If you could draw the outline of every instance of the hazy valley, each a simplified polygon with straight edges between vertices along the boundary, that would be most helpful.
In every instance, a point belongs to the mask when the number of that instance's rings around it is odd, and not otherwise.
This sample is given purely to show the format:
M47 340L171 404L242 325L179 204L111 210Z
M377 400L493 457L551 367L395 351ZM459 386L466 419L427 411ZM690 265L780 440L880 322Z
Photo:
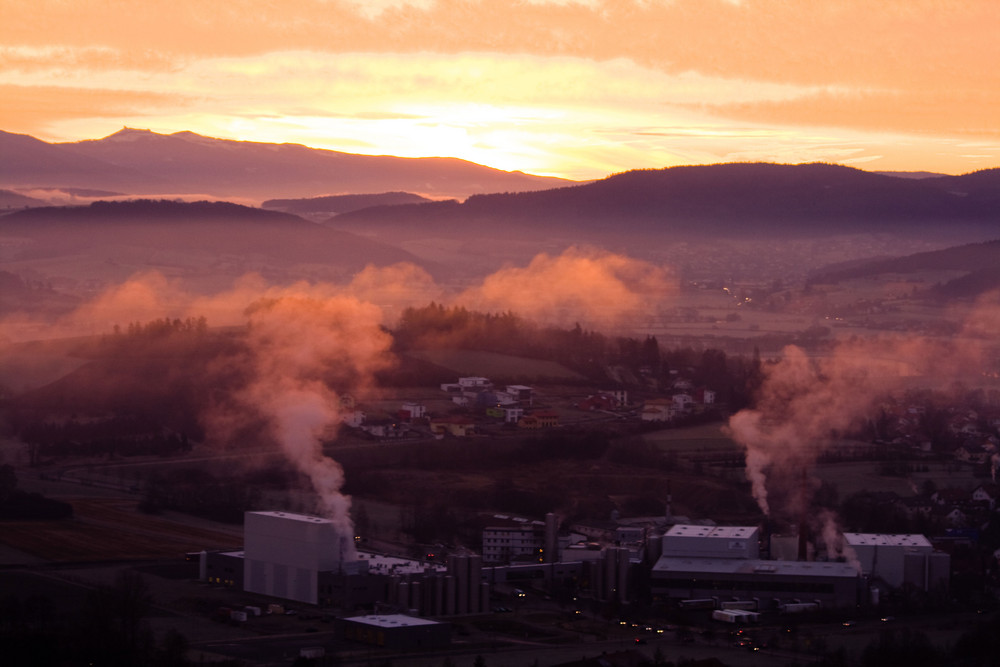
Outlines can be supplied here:
M55 145L4 132L0 171L0 388L5 496L48 518L45 525L12 515L3 554L12 564L146 561L181 580L195 577L176 563L182 552L238 547L244 511L266 509L321 514L357 531L360 547L418 560L483 550L483 532L498 515L532 521L557 513L560 528L603 525L613 515L657 525L676 519L727 526L758 526L770 536L808 529L825 551L821 563L844 563L826 532L926 533L953 547L950 530L975 528L982 539L952 548L951 589L886 590L881 606L866 601L850 611L874 624L846 638L835 634L848 611L825 608L773 658L817 661L876 642L880 618L910 615L916 629L941 607L961 614L996 608L997 568L979 566L1000 543L1000 517L966 496L992 492L1000 456L1000 303L1000 170L909 179L830 165L736 164L630 171L585 184L499 171L456 160L356 156L294 146L216 140L185 132L167 135L127 129L100 140ZM713 627L704 615L679 611L645 589L625 605L587 587L543 589L538 583L517 622L496 621L520 588L497 587L492 616L456 619L470 647L455 659L544 635L538 645L616 647L640 630L612 627L619 619L672 627L671 649L697 643L690 628ZM246 640L253 622L208 632L203 621L242 593L222 585L178 594L157 575L171 609L207 652L238 659L218 636ZM742 665L747 652L702 634L697 650ZM292 618L259 633L276 641L317 629ZM323 629L314 639L363 662ZM954 640L965 627L939 630L942 642ZM25 497L39 490L56 504ZM459 378L489 386L462 388ZM783 632L784 616L766 632Z

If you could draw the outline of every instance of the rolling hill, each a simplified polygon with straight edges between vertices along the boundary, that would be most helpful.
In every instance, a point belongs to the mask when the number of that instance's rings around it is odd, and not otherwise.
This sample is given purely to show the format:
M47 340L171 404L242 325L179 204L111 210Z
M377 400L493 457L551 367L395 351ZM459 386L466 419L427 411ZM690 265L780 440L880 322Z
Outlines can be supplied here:
M97 202L85 207L48 207L23 210L0 218L0 237L11 239L0 267L18 275L44 275L53 283L70 287L87 281L97 284L120 281L137 272L155 269L169 275L196 281L211 289L230 284L233 278L253 271L282 282L304 279L346 279L369 264L381 266L404 262L427 265L409 253L383 243L313 223L293 215L242 206L226 202L194 202L138 200L125 202Z
M447 202L369 209L341 215L330 223L344 229L392 229L398 232L427 232L434 228L449 230L487 229L499 225L521 229L563 230L567 232L666 233L687 237L712 236L755 238L770 236L814 237L835 234L879 231L892 232L950 233L949 228L973 228L1000 236L1000 168L957 177L902 179L835 165L722 164L624 172L590 184L533 192L475 195L462 203Z
M965 274L939 285L934 291L936 296L959 298L975 296L989 290L1000 288L1000 240L987 242L961 245L940 250L878 260L853 262L846 266L824 268L810 277L811 284L832 283L891 274L913 274L931 272L960 271Z
M389 193L340 195L295 199L276 199L264 201L260 206L265 209L280 211L311 218L316 217L325 218L377 206L391 206L409 204L429 203L433 200L415 194L403 192L387 192Z

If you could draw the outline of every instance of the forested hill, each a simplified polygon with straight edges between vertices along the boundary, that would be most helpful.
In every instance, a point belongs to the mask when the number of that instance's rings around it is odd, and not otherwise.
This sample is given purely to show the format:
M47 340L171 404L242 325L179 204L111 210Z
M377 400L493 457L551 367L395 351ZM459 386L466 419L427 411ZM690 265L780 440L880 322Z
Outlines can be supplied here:
M613 229L620 232L667 231L690 235L758 236L763 233L800 234L806 235L876 230L897 231L918 227L960 224L1000 228L1000 168L962 176L919 179L904 179L828 164L785 165L756 163L677 167L626 172L589 184L535 192L474 195L462 203L446 202L365 210L339 216L330 223L345 228L466 226L489 227L497 224L595 229Z
M120 258L123 253L115 248L144 249L152 253L173 252L197 258L203 266L237 255L266 258L283 264L309 262L341 267L345 272L357 271L369 264L380 266L403 262L427 266L411 254L393 246L321 225L290 214L253 208L225 202L183 202L163 200L139 200L119 202L101 201L82 207L51 207L23 210L0 218L0 233L32 241L16 249L13 259L46 256L55 258L89 253L96 257Z
M208 201L188 202L160 199L137 199L125 201L97 201L85 206L42 207L27 209L9 215L0 220L0 224L13 226L25 222L36 225L48 222L90 221L115 222L155 221L190 222L209 220L240 220L246 222L284 223L291 225L311 225L306 221L292 214L259 209L223 201Z
M264 209L281 211L303 216L318 215L338 215L376 206L392 206L406 204L428 203L433 200L415 194L403 192L388 192L377 194L364 194L336 195L297 199L276 199L264 201L261 205Z
M886 274L912 274L924 272L959 271L964 274L941 284L934 290L936 296L956 298L971 297L1000 287L1000 240L963 245L936 251L918 253L901 257L862 262L853 262L846 266L830 267L810 277L809 283L831 283Z

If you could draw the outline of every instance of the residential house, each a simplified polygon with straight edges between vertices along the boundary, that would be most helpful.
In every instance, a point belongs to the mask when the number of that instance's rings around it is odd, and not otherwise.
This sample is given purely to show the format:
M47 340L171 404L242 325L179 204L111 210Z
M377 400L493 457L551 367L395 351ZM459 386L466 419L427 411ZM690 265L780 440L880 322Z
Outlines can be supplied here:
M582 410L587 411L593 411L597 410L606 411L611 411L618 407L618 401L612 395L605 393L600 393L595 395L591 395L578 403L577 407Z
M471 376L469 377L463 377L459 378L458 383L463 392L477 392L492 390L492 383L488 378Z
M673 418L675 404L672 399L650 399L645 402L640 415L641 422L668 422Z
M973 491L972 496L973 502L987 506L991 511L996 509L997 501L1000 496L1000 487L995 483L987 483L979 486Z
M522 417L518 422L519 427L527 429L538 429L555 427L559 426L559 417L558 413L552 410L538 410Z
M471 419L460 416L449 416L445 417L432 418L429 425L432 433L437 436L442 437L445 435L450 435L456 437L467 437L475 434L475 422Z
M531 407L533 400L533 391L531 387L523 385L507 385L505 392L510 396L512 401L523 407Z
M364 424L366 417L365 412L358 410L355 410L345 413L341 417L341 422L345 425L352 428L359 428Z
M518 407L503 407L504 417L504 422L510 424L517 424L524 415L524 408Z
M404 421L410 421L424 418L426 415L426 407L421 404L413 402L404 402L398 414L399 418Z
M694 398L695 402L704 405L711 405L715 403L716 399L716 392L710 389L704 388L699 388L694 393Z
M612 397L616 403L616 407L626 407L629 403L628 391L624 389L612 389L610 390L601 390L598 394L604 394Z
M407 426L398 420L386 419L368 420L360 427L362 431L374 437L382 439L396 439L405 437L409 430Z

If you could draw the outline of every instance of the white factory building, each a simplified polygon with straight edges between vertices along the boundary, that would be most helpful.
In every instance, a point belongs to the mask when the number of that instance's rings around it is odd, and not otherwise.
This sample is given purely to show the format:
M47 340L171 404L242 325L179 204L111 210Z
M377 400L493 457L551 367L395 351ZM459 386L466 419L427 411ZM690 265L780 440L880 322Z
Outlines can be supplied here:
M354 555L353 543L348 542L349 536L340 535L335 524L328 519L288 512L245 512L244 521L243 581L246 591L314 604L318 602L320 572L358 573L367 566L358 560L344 561Z
M906 584L927 591L940 584L947 584L950 576L950 555L936 551L925 536L917 534L892 534L844 533L845 546L852 550L865 576L884 581L890 588L898 588Z
M755 611L774 610L803 603L832 607L852 606L858 602L861 582L860 574L853 565L837 562L806 562L765 560L759 558L759 530L755 527L733 527L686 525L675 525L662 537L661 554L652 569L651 578L654 596L669 600L714 600L720 607L723 602L744 601L752 604Z
M244 513L244 549L240 551L201 552L200 579L280 599L325 606L336 604L351 608L385 602L402 610L435 615L457 615L482 612L489 608L489 586L484 580L481 556L473 554L448 556L448 566L366 553L356 554L351 543L340 534L334 522L320 517L281 511L263 511Z
M727 558L754 559L759 557L759 530L755 527L687 525L678 524L671 527L662 537L662 553L677 557L698 558Z

